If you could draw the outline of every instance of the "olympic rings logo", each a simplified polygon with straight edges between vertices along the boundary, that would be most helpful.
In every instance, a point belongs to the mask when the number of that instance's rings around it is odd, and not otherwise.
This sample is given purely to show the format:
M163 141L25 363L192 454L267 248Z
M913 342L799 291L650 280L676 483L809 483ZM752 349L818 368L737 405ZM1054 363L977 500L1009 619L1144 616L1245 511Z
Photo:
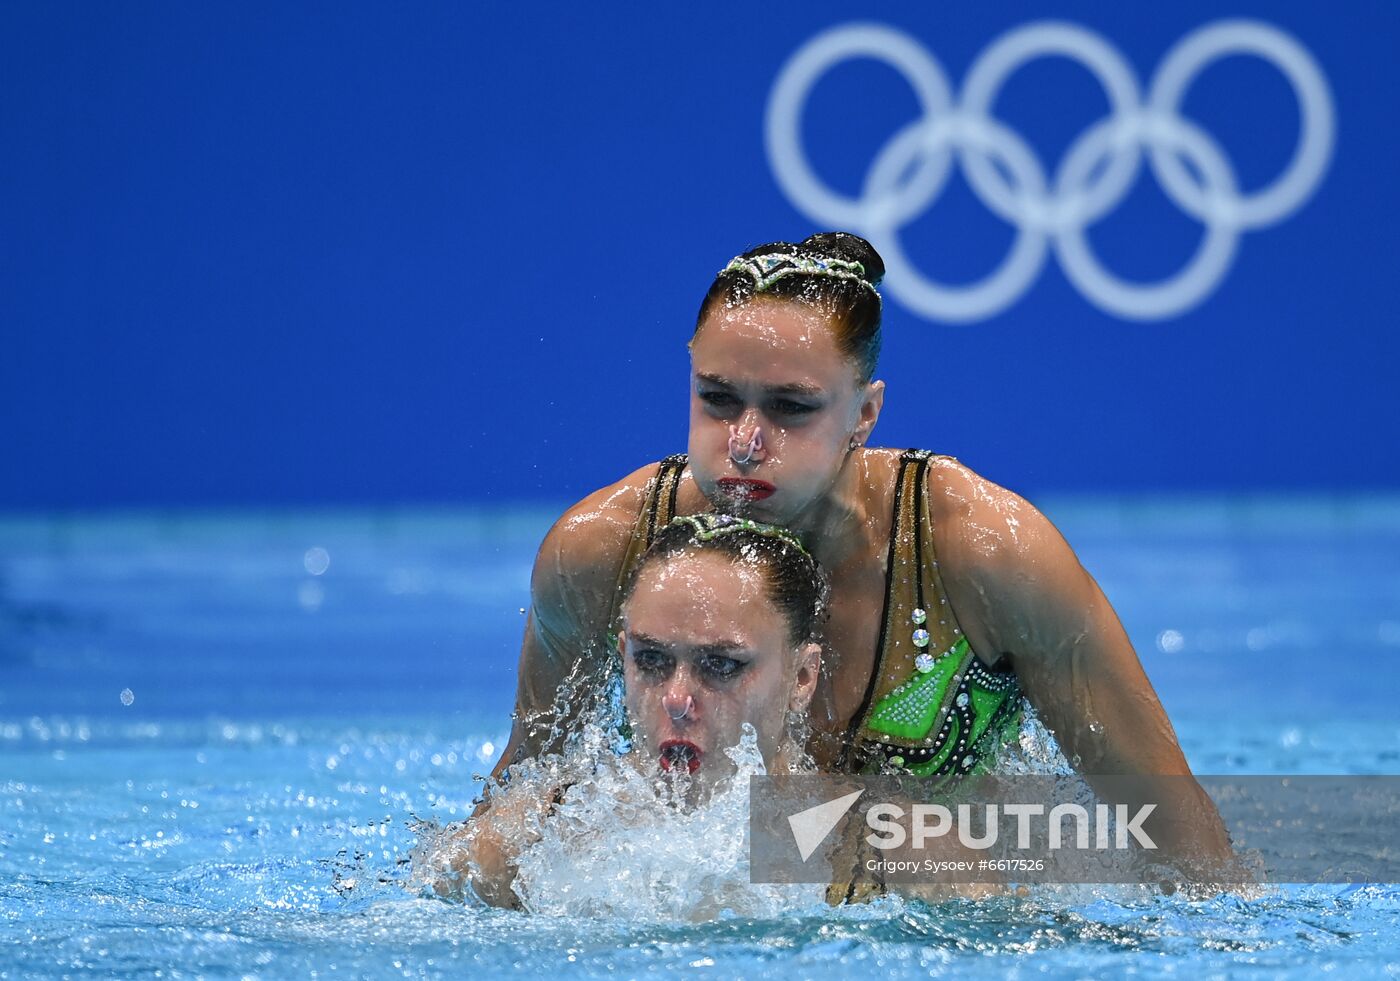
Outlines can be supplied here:
M1077 290L1098 307L1125 319L1154 320L1180 315L1206 299L1227 274L1242 232L1283 221L1313 194L1331 158L1336 123L1328 82L1309 52L1291 36L1261 21L1231 20L1209 23L1180 40L1162 60L1143 102L1133 70L1118 51L1097 33L1076 24L1049 21L1026 24L1000 37L974 62L957 100L938 61L907 34L886 26L864 23L841 25L814 37L791 57L779 73L767 108L764 139L776 179L796 207L817 222L862 233L884 256L888 290L913 311L940 322L972 322L992 316L1016 302L1038 276L1049 248ZM859 198L838 194L816 176L803 150L799 124L814 82L843 60L862 57L883 61L904 75L917 96L924 115L897 132L874 158ZM1272 63L1290 82L1300 109L1301 129L1293 157L1272 185L1242 195L1231 164L1215 138L1177 112L1194 78L1216 58L1249 53ZM1012 73L1035 58L1053 55L1074 59L1095 74L1108 98L1112 113L1075 138L1051 179L1027 142L991 114L1001 87ZM955 153L971 187L988 209L1017 229L1004 264L978 282L957 286L934 283L911 263L900 242L899 230L932 204L950 176ZM1116 278L1091 251L1085 230L1120 204L1138 178L1144 151L1153 173L1170 199L1207 230L1195 254L1178 273L1159 282L1143 284Z

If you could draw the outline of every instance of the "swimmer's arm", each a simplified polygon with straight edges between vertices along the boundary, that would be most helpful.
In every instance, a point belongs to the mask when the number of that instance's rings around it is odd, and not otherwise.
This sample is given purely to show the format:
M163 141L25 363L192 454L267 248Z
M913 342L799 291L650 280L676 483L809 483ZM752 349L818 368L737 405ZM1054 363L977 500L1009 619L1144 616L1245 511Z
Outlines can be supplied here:
M608 629L614 591L647 481L655 471L654 464L585 499L565 513L548 533L537 556L532 575L531 601L519 663L516 701L510 740L492 771L497 779L509 765L561 748L560 742L575 719L582 697L574 697L555 707L561 689L585 694L604 678L609 653L600 649Z
M1140 803L1158 806L1144 826L1165 855L1196 870L1217 869L1233 857L1226 832L1214 804L1193 778L1173 729L1125 631L1105 595L1052 523L1034 507L1010 492L972 476L971 493L961 496L961 513L950 542L959 588L952 600L959 618L976 619L993 653L1009 655L1026 694L1042 722L1053 731L1064 752L1097 790L1109 794L1123 790L1105 777L1129 775L1142 790Z
M473 816L452 834L440 859L445 867L433 877L432 888L440 897L461 900L472 894L490 906L519 910L520 900L513 887L520 853L539 837L539 823L561 797L558 791L543 798L522 792L517 788L506 788L493 796L490 807Z

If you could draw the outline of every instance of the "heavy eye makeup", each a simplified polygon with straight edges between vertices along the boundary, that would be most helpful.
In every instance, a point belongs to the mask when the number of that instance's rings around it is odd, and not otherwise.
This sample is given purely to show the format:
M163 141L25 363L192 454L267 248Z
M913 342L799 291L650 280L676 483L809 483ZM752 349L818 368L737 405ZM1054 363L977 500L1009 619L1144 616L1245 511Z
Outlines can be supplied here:
M696 673L709 682L719 684L730 682L742 675L750 665L749 661L719 653L705 653L695 658L693 663ZM676 660L673 655L654 648L644 647L634 651L630 656L638 672L646 677L659 678L670 674L675 668Z
M711 412L721 416L731 414L738 410L741 406L740 400L734 394L720 390L702 390L697 393L699 398Z
M674 657L664 652L649 648L642 648L633 652L632 657L633 663L640 672L647 675L660 675L669 673L674 668Z
M770 416L798 420L818 411L822 406L779 396L768 401L765 406L765 410ZM697 394L702 403L714 414L722 417L733 415L742 410L743 404L740 398L732 393L719 390L700 390Z
M722 682L732 681L741 675L749 666L749 662L725 655L715 654L707 654L696 660L701 674L710 679Z
M770 413L776 416L781 416L793 419L797 419L815 412L820 408L820 406L785 398L778 398L769 403L768 409Z

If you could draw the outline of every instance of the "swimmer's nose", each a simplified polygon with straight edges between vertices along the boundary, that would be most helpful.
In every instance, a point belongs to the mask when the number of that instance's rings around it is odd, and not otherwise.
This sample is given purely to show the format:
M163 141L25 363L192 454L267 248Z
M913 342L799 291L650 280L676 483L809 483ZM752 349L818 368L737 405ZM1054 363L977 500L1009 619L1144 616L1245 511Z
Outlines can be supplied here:
M761 462L766 456L763 431L754 413L746 413L740 424L729 426L728 453L732 461L741 465Z
M670 720L675 723L685 720L694 721L695 704L693 696L677 687L673 687L665 692L662 697L662 706Z

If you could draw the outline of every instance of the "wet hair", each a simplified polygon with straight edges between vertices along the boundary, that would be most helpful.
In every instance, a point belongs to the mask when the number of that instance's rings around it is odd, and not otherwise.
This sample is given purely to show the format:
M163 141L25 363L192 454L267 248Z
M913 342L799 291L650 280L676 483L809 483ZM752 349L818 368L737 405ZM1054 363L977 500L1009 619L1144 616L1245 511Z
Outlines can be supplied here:
M859 263L863 268L863 283L828 275L802 273L785 276L760 291L753 278L742 271L727 268L719 273L703 299L697 319L696 332L716 305L739 306L760 295L808 304L829 318L838 347L856 364L860 382L865 383L873 377L880 350L881 302L875 288L884 276L884 262L870 243L858 236L843 232L827 232L813 235L799 243L774 242L751 249L737 258L767 255L785 255Z
M682 555L710 552L728 557L735 563L752 563L762 569L769 598L786 622L790 642L794 647L817 639L827 614L829 585L825 573L792 533L776 527L724 514L703 514L676 518L657 534L651 545L634 566L623 587L622 601L624 605L629 601L643 572L651 566Z

